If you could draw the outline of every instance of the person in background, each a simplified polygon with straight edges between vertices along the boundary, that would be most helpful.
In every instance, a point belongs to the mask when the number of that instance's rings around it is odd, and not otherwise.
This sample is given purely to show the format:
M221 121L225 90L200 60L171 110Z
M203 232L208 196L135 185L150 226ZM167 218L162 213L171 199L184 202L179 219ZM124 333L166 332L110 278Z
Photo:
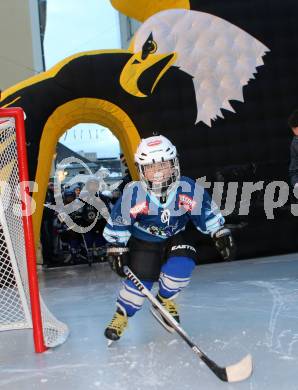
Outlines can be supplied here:
M132 178L129 172L129 170L127 166L126 160L123 153L121 153L120 156L121 164L124 169L123 172L123 177L122 177L120 185L116 188L113 189L111 193L110 200L111 206L113 206L121 196L126 185L132 181Z
M68 256L64 259L64 263L75 264L80 261L81 247L81 243L82 239L81 234L73 230L71 226L69 226L62 220L58 217L59 222L57 227L60 237L62 241L68 243L70 252ZM63 199L64 205L68 205L76 200L76 195L73 189L68 188L64 190ZM82 222L82 212L79 208L79 210L73 212L69 215L75 224L81 226Z
M84 202L85 204L82 209L82 226L87 227L94 225L89 231L83 234L83 239L87 254L88 262L92 263L94 258L100 256L103 247L107 243L103 236L103 231L106 224L106 219L110 213L111 209L110 200L108 196L99 191L100 183L97 177L94 176L89 178L84 187L80 195L80 200Z
M121 153L120 156L121 164L123 165L124 169L124 175L123 175L121 184L118 186L117 190L119 195L118 198L114 197L117 199L119 198L123 191L126 185L127 184L132 181L132 178L129 171L125 157L123 153Z
M118 188L114 189L112 192L111 204L114 205L115 205L115 204L122 194L123 193L119 190L119 186Z
M290 152L290 160L289 171L290 181L293 188L298 187L298 109L297 109L292 112L288 119L288 124L291 129L293 134L293 138L291 143Z
M77 199L78 198L79 198L81 191L81 187L78 185L76 185L74 189L74 191Z

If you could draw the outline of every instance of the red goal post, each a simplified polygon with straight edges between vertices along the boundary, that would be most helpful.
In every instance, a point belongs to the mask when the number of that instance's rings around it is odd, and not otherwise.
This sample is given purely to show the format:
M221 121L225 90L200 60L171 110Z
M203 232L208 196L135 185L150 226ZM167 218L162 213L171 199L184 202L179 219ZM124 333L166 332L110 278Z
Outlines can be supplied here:
M35 348L35 352L44 352L47 348L56 346L64 342L68 335L68 327L53 316L40 297L37 273L35 245L31 213L31 201L29 184L27 154L24 119L24 111L20 108L0 108L0 181L1 185L0 202L0 330L6 330L32 328Z

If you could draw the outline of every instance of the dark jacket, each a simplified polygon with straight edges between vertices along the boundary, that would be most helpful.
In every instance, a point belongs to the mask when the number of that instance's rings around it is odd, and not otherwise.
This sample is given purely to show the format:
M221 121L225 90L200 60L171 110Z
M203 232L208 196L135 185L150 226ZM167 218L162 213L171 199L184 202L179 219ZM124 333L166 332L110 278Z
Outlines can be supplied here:
M294 136L292 141L290 151L291 159L289 169L289 173L290 179L292 186L296 186L294 185L298 183L298 136Z

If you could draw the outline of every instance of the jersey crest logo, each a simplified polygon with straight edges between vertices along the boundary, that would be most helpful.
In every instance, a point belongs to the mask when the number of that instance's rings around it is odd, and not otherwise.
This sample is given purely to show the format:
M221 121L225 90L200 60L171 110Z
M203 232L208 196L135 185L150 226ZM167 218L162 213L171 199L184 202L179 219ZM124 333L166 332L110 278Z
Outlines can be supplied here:
M181 206L185 208L188 211L193 211L191 210L195 207L196 203L192 198L187 195L183 194L179 194L179 207Z
M134 218L139 214L148 214L149 208L148 202L144 201L144 202L137 204L133 207L130 210L130 215Z
M165 208L162 212L161 217L161 222L163 223L167 223L169 226L170 216L170 210L166 209Z

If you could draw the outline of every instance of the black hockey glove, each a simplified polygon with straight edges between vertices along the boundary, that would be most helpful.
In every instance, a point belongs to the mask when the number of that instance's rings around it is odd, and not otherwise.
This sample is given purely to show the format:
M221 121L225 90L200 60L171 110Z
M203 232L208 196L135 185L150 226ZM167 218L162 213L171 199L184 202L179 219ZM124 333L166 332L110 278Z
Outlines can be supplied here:
M107 249L107 259L110 265L112 270L117 273L120 277L124 277L126 276L123 270L123 266L128 265L128 258L129 260L128 253L129 249L126 247L116 246L112 246Z
M219 251L224 260L229 261L234 260L236 256L236 246L230 230L230 229L223 227L216 232L212 234L212 237L214 241L216 249Z

